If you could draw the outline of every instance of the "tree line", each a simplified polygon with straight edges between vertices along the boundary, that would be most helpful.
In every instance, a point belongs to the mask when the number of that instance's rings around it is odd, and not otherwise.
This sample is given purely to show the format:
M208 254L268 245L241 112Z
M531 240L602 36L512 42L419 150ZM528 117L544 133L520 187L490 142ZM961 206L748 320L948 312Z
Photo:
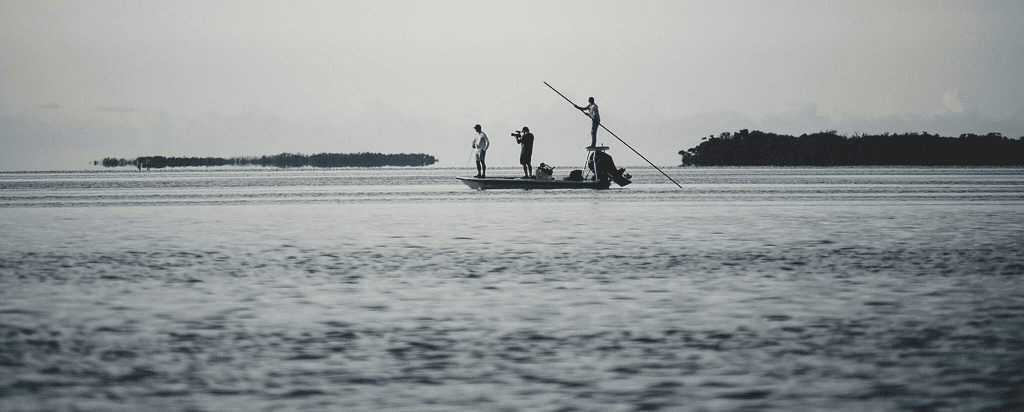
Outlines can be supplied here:
M288 168L293 167L371 167L394 166L427 166L436 163L437 159L432 156L424 154L392 154L370 153L341 154L337 153L325 153L309 155L282 153L277 155L256 157L233 157L229 158L209 157L180 157L146 156L129 159L109 157L93 164L101 164L105 167L122 167L129 166L148 169L152 168L210 166L258 166Z
M679 151L683 165L716 166L841 166L864 165L939 165L962 166L986 165L997 166L1024 166L1024 138L1012 139L1003 136L999 133L989 133L985 135L963 134L955 138L923 133L842 136L831 130L797 137L744 129L735 134L726 132L717 137L711 136L695 147Z

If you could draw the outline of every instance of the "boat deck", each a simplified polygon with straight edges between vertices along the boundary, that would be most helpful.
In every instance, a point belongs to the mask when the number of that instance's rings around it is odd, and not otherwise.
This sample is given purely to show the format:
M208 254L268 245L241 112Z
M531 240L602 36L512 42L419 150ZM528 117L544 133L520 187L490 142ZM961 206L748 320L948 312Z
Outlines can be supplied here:
M489 177L485 178L467 177L455 177L471 188L479 190L492 189L609 189L611 181L599 181L584 180L580 181L558 180L525 179L520 177Z

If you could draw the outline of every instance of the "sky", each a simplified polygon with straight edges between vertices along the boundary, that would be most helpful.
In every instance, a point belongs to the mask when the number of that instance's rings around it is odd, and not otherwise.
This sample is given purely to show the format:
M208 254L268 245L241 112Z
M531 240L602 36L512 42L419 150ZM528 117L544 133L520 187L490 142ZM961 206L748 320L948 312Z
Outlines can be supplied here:
M858 134L925 132L951 136L997 132L1014 139L1024 135L1024 1L1006 1L693 1L509 0L431 1L18 1L0 0L0 170L90 170L103 157L131 158L148 155L211 157L256 156L284 153L427 153L439 159L438 166L469 167L474 124L480 124L491 139L490 166L517 166L519 149L510 133L528 125L536 137L533 162L581 167L590 141L590 120L543 83L547 82L578 105L594 96L605 127L660 167L680 164L678 152L698 145L703 137L746 129L793 135L831 130L850 136ZM646 163L603 129L598 138L622 166Z

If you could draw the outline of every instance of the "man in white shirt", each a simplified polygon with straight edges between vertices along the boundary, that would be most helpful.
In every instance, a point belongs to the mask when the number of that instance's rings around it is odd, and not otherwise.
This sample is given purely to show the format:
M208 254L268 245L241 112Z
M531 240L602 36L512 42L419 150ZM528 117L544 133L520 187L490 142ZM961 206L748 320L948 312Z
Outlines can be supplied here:
M473 142L473 146L476 150L476 166L478 170L478 174L475 178L486 178L486 168L485 161L486 151L489 147L489 140L485 133L482 131L481 127L478 123L474 128L478 135Z
M592 120L592 142L590 147L597 147L596 135L598 128L600 124L600 117L598 107L595 103L595 99L592 97L590 97L588 106L584 107L574 105L576 108L582 111L589 116Z

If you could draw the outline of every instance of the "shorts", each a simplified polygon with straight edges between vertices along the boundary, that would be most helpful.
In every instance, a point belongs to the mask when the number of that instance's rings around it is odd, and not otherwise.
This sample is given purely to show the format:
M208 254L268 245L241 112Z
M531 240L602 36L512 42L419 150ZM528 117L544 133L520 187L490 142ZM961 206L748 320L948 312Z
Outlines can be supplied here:
M532 158L532 153L528 152L524 152L526 153L521 153L520 160L519 159L520 164L524 165L531 164Z
M479 162L485 162L486 150L477 150L476 157L476 161Z

